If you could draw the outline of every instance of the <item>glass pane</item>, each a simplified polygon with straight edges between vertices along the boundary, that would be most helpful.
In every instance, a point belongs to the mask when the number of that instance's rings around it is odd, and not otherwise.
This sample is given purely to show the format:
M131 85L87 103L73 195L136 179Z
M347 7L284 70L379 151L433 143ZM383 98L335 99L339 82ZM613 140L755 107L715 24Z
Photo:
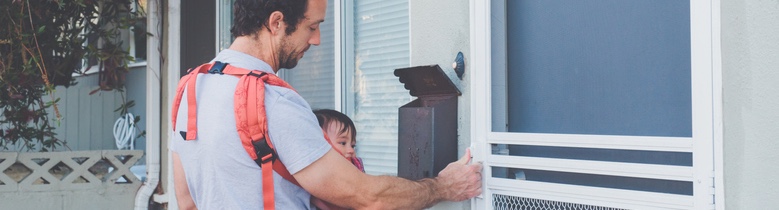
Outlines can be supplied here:
M230 29L232 25L233 17L233 4L236 0L219 0L219 12L218 10L219 18L219 31L217 39L219 48L218 51L220 51L229 48L229 47L234 39L231 34Z
M685 181L666 180L642 178L616 176L576 173L552 171L512 168L495 167L490 168L494 171L500 171L509 170L508 176L502 176L498 173L493 173L493 178L502 178L553 183L608 188L652 192L673 194L686 195L693 195L693 183Z
M589 148L521 145L492 144L492 154L500 156L513 156L578 160L613 162L679 166L692 166L692 152L670 152ZM552 171L499 167L492 167L492 176L499 178L518 179L556 183L622 189L690 195L692 191L692 183L681 181L626 177L580 173L570 173L562 171Z
M690 7L688 1L669 0L643 1L599 0L593 1L552 0L548 1L506 1L506 44L508 132L623 135L691 137L691 108Z
M138 19L131 28L132 33L131 40L132 46L130 50L130 55L134 57L135 62L139 62L147 60L146 52L147 38L147 24L146 26L147 18L147 0L138 0L134 5L134 11L139 15Z
M592 148L557 147L549 146L513 145L503 145L493 144L492 148L507 147L509 150L493 150L492 154L499 155L505 155L531 157L553 158L581 160L604 161L615 162L634 163L668 165L683 166L692 166L692 153L686 152L643 151L639 150L604 149Z
M370 174L397 174L398 108L402 105L412 100L408 92L393 74L395 68L408 67L410 62L409 53L408 1L359 0L354 2L354 59L353 86L347 89L353 98L353 109L352 116L357 128L357 155L364 159L366 172Z

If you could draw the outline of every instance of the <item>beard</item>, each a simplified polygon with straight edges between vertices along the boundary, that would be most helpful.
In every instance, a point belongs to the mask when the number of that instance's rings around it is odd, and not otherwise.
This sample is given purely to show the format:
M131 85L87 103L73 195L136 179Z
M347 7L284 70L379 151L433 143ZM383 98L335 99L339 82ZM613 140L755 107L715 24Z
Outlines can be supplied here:
M294 67L298 64L300 52L301 53L305 51L305 49L299 52L293 49L295 48L285 40L281 42L281 47L279 51L278 56L279 68L290 69L294 68Z

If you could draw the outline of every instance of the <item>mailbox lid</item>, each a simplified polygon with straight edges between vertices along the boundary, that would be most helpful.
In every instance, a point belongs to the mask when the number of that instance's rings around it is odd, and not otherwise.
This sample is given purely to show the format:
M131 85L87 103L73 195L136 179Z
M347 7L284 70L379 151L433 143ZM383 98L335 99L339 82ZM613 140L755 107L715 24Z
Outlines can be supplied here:
M428 65L426 66L419 66L396 69L394 73L404 85L405 89L410 90L410 95L418 97L440 95L461 95L460 91L438 65Z

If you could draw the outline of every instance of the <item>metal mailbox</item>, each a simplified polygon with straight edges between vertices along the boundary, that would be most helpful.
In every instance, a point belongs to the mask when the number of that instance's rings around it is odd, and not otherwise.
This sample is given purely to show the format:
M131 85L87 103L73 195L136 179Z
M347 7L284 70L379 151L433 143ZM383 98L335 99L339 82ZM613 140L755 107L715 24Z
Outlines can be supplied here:
M398 149L398 176L413 180L434 177L451 162L457 161L457 122L458 102L457 97L462 94L438 65L431 65L397 69L393 72L404 85L416 99L400 107L399 114L398 136L399 140Z

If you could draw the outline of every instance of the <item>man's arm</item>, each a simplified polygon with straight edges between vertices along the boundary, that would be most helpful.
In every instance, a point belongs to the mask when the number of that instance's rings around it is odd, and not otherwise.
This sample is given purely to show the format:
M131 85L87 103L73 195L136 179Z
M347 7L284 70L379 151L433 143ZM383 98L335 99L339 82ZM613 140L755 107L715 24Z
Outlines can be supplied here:
M177 152L172 152L174 182L174 186L176 198L179 209L197 209L189 191L184 172L184 170Z
M373 176L362 173L335 151L331 149L327 154L304 169L293 175L304 188L313 195L324 200L341 206L345 206L356 209L420 209L429 207L441 201L462 201L473 197L481 193L481 164L468 164L470 157L470 150L466 150L466 154L459 160L450 164L440 172L438 177L414 181L392 176Z

